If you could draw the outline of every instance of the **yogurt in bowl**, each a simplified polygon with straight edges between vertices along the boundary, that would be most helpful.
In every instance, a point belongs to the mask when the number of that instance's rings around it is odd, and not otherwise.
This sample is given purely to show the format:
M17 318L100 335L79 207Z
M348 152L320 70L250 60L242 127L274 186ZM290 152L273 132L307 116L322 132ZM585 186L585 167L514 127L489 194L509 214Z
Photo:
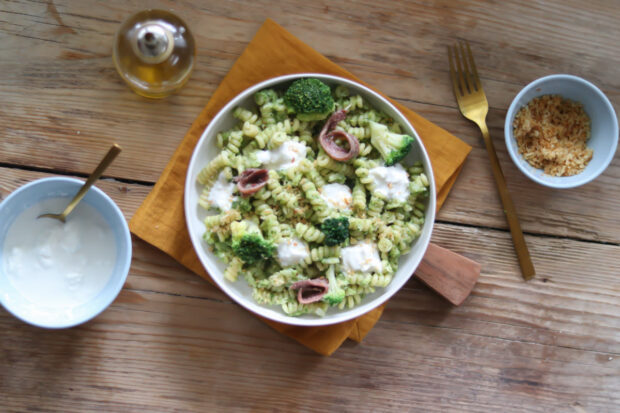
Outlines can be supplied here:
M78 180L67 178L47 178L30 183L18 189L0 204L0 303L11 313L24 321L37 326L51 328L66 328L85 322L103 311L117 296L125 281L131 260L131 240L126 222L121 212L111 199L97 188L92 188L84 199L68 217L66 223L47 218L36 219L41 213L62 211L83 183Z

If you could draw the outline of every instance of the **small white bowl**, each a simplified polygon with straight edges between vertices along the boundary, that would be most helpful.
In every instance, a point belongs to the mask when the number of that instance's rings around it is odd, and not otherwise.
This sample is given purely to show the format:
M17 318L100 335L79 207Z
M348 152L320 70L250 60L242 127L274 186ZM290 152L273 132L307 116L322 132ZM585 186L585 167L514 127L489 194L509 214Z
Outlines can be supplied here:
M12 284L5 273L3 249L7 233L18 216L30 207L50 198L65 197L73 197L84 183L80 180L63 177L52 177L33 181L17 189L0 204L0 304L10 313L20 320L38 327L54 329L73 327L94 318L109 306L117 296L125 283L130 267L132 252L131 236L125 219L120 209L105 193L96 187L92 187L81 202L86 203L97 210L113 231L117 250L116 260L111 278L102 290L91 300L79 306L71 308L71 311L42 309L26 299Z
M246 89L230 101L212 120L203 133L194 150L187 173L185 189L185 213L189 234L195 250L201 262L218 286L236 302L250 311L268 319L286 324L302 326L319 326L343 322L360 316L372 310L386 301L401 288L412 275L422 259L429 244L435 217L436 201L436 190L430 160L416 131L406 118L389 102L377 93L359 83L343 78L331 75L311 73L301 73L269 79ZM366 296L358 306L341 310L330 308L324 318L308 314L297 317L290 316L284 313L279 306L266 306L256 303L252 296L252 290L242 277L233 284L222 277L226 265L211 252L202 237L205 231L203 222L206 212L198 204L199 197L202 192L202 186L197 183L196 178L203 167L212 159L220 153L215 138L218 132L229 129L239 122L233 115L234 108L238 106L256 110L253 96L255 92L269 87L283 88L295 80L303 77L311 77L319 79L329 85L343 85L349 88L352 94L358 94L373 107L386 113L399 122L406 132L415 138L415 142L406 159L408 162L421 161L428 177L430 191L426 207L425 222L420 236L413 244L410 252L401 256L398 269L389 285Z
M557 74L540 78L525 86L513 100L507 112L505 123L505 140L508 151L513 161L524 174L534 181L542 185L554 188L573 188L590 182L602 173L612 161L617 148L619 131L618 122L614 109L607 97L593 84L579 77L563 74ZM576 175L565 177L557 177L545 174L543 170L532 167L519 153L516 140L513 134L513 121L520 108L524 106L534 98L548 94L559 95L570 100L581 103L591 120L591 136L586 146L593 148L593 158L582 172Z

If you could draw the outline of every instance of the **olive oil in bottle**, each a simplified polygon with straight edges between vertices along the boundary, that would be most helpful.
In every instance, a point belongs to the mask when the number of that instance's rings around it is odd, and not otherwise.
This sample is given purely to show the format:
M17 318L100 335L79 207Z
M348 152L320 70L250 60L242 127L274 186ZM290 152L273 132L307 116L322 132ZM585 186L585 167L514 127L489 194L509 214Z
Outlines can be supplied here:
M123 22L116 35L113 50L113 57L116 68L121 77L137 94L150 98L164 98L179 89L187 82L193 69L195 58L195 46L194 39L187 25L178 17L170 12L162 10L144 10L133 15Z

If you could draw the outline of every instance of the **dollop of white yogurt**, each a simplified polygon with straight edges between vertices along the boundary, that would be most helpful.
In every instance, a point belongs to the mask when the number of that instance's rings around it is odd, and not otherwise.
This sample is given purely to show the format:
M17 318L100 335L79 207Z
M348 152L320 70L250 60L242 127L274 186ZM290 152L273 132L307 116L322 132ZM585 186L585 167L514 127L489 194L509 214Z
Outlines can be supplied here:
M330 205L335 208L341 210L350 210L350 206L352 202L352 193L350 188L346 185L341 184L337 183L331 183L333 184L328 184L318 189L322 198Z
M342 262L344 270L349 273L358 272L366 273L381 272L382 270L382 263L375 243L363 242L352 246L341 249Z
M257 151L256 154L257 160L267 169L283 170L297 165L300 161L306 157L307 149L306 145L303 143L295 141L286 141L276 149L269 150Z
M277 247L278 255L278 260L283 267L299 264L301 262L309 256L309 248L307 244L298 238L293 237L291 238L285 239L279 243Z
M396 200L401 202L405 202L410 194L409 189L409 179L407 171L399 163L394 166L388 167L383 166L373 168L369 170L369 175L373 180L376 192L384 197L388 200Z
M71 198L51 198L29 208L19 215L8 231L2 249L4 272L10 284L28 301L40 308L45 308L69 310L89 301L104 289L112 275L116 259L116 244L113 231L98 211L86 203L80 203L68 217L66 223L47 218L37 219L40 214L64 210Z
M218 208L222 211L227 211L231 209L234 198L233 193L236 186L233 182L229 182L223 171L219 175L217 180L209 192L208 197L208 201L214 206Z

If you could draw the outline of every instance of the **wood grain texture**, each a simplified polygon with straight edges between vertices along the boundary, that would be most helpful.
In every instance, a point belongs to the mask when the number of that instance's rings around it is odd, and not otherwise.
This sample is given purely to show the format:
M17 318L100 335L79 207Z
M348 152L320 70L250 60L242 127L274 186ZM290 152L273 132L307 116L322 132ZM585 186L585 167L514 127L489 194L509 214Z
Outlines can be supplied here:
M502 408L508 411L569 411L574 406L586 406L589 411L611 411L620 404L616 389L620 384L620 286L618 261L608 259L620 254L620 247L581 241L534 236L527 239L540 260L537 264L542 278L522 283L508 232L438 223L432 241L482 263L483 272L470 298L460 307L453 307L413 278L390 302L382 319L361 345L346 344L330 358L321 357L269 329L215 288L140 240L134 240L134 259L128 281L116 302L105 312L87 325L64 331L45 331L26 326L4 313L0 314L0 358L9 368L0 372L0 388L7 397L5 407L10 411L41 408L50 411L104 409L108 411L193 411L238 409L301 410L308 406L328 410L338 403L342 411L405 410L415 404L415 411L490 411ZM117 202L129 219L146 191L142 185L105 181L97 185ZM45 174L0 168L0 194ZM317 388L322 390L325 397L315 401ZM601 263L593 274L590 262ZM282 397L282 392L294 393L296 397Z
M491 240L494 246L483 263L485 270L474 293L464 307L453 308L413 280L391 301L383 319L360 346L348 344L330 358L319 357L268 329L213 288L141 242L135 242L135 261L125 289L111 308L91 323L68 331L50 332L27 327L4 314L0 317L2 356L11 368L2 377L3 394L10 394L6 408L18 410L29 407L60 411L101 408L110 411L149 411L223 409L248 409L261 405L286 411L297 410L312 403L318 410L343 403L342 411L358 411L373 406L387 410L404 410L414 404L422 411L441 411L441 405L476 411L504 408L508 411L532 411L565 410L576 404L600 411L619 402L613 389L618 386L618 315L612 302L619 299L620 289L612 268L601 272L598 284L574 281L585 267L574 266L574 272L550 280L524 284L515 275L517 262L503 255L510 245L508 234L439 224L434 240L473 257L479 244ZM569 241L559 246L551 239L533 243L549 257L540 270L556 274L555 260L567 247L575 251L575 262L594 252L587 242ZM618 252L618 248L601 247L594 259ZM314 400L317 390L329 384L330 390L318 401ZM449 245L453 239L468 240L464 245ZM608 294L600 294L600 283L611 288ZM110 191L118 202L128 195ZM295 393L297 397L281 397L282 391ZM576 310L574 300L581 302Z
M116 1L95 3L70 1L42 2L5 2L0 9L0 21L3 33L0 88L3 98L0 109L4 131L0 146L0 163L88 173L104 149L116 140L128 154L108 171L111 176L154 182L191 123L241 51L267 16L272 18L306 42L374 86L456 134L475 147L461 181L466 180L472 185L459 186L439 218L479 225L505 228L505 222L478 131L458 114L448 79L445 46L462 37L471 43L491 107L488 123L511 192L520 195L515 200L524 231L620 243L620 210L614 207L618 197L599 197L620 174L620 163L616 157L603 176L584 187L568 191L550 190L527 180L513 165L503 145L503 119L509 103L523 85L542 75L565 72L584 76L602 88L617 110L620 102L620 56L614 41L620 34L614 15L618 13L614 0L588 2L587 10L579 2L551 1L525 7L519 3L469 1L457 2L401 2L394 0L377 5L374 1L357 2L353 8L341 3L284 1L275 8L270 2L135 2L129 5ZM111 57L111 38L124 16L143 7L171 7L193 27L198 47L197 67L186 89L164 101L149 101L132 93L115 72ZM546 21L549 11L553 9L553 21ZM531 203L542 203L541 208L531 208ZM66 157L66 150L80 156ZM53 4L57 14L51 12L48 4ZM581 25L575 28L575 17Z
M617 111L620 107L620 56L618 48L620 9L615 0L526 2L365 0L356 2L242 1L4 1L0 6L0 200L21 184L49 174L87 175L113 141L125 149L98 186L111 196L129 219L145 197L190 124L265 18L271 17L302 40L395 99L465 140L474 148L436 223L432 241L482 264L482 273L472 295L460 307L453 307L413 277L389 303L383 318L360 345L348 342L330 358L320 357L268 328L217 290L149 245L134 239L134 261L125 287L110 309L86 325L66 331L35 330L0 311L0 411L25 411L331 411L620 412L620 238L620 162L617 155L605 173L594 182L573 190L550 190L528 181L511 162L503 142L503 123L507 106L523 85L538 77L553 73L570 73L590 79L606 93ZM198 47L197 66L187 87L162 102L146 100L130 92L115 73L111 58L112 37L120 22L130 13L147 7L172 8L193 28ZM489 127L537 269L538 277L527 284L522 281L479 131L458 114L448 78L445 47L460 38L470 41L490 104Z

